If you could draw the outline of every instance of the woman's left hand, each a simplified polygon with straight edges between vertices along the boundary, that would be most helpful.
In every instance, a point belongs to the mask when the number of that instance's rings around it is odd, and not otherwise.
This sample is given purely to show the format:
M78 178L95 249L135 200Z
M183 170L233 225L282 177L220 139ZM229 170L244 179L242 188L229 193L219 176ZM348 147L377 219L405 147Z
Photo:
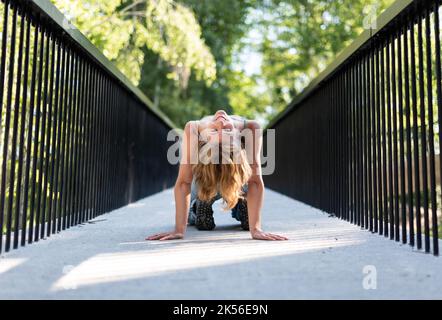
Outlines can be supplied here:
M261 230L257 230L255 231L251 231L252 238L258 240L266 240L275 241L288 240L288 238L286 237L270 233L265 232Z

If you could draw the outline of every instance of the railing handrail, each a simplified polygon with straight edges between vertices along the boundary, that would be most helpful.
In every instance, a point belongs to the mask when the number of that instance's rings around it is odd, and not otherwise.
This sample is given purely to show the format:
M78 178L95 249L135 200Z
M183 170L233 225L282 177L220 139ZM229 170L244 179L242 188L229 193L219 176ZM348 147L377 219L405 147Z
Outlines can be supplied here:
M292 111L307 98L325 81L330 77L344 65L350 57L362 48L391 22L399 15L403 13L409 6L413 4L414 0L397 0L377 17L375 21L376 28L365 29L350 45L343 49L329 65L316 77L291 101L287 107L270 120L266 128L272 128L286 115Z
M106 58L102 52L88 40L86 36L67 19L49 0L27 0L27 3L32 10L44 18L48 18L51 23L55 23L56 27L60 28L62 32L70 37L86 54L100 65L122 85L135 96L151 111L161 120L172 129L177 128L177 125L160 110L154 106L153 102L122 73L110 60Z

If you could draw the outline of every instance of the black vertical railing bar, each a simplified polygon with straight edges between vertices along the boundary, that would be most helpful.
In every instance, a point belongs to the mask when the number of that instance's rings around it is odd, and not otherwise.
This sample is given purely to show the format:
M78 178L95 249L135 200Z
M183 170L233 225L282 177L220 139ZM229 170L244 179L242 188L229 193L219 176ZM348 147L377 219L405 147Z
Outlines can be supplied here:
M131 139L129 137L131 136L129 128L133 127L132 126L132 122L126 121L123 123L125 135L120 136L123 142L120 146L121 154L124 160L125 166L120 167L121 173L122 171L121 178L120 182L127 181L126 188L123 188L120 183L120 191L125 195L121 198L120 203L128 202L129 196L129 188L133 185L133 181L129 180L129 176L128 171L130 162L130 158L129 149L132 149L133 147ZM123 104L117 107L122 111L128 120L129 116L132 110L123 110L122 106L126 104ZM129 98L127 94L125 94L125 103L127 103Z
M437 219L437 209L436 188L435 165L434 131L433 108L432 64L432 55L431 40L432 38L430 22L430 6L425 9L426 55L426 72L427 96L428 118L428 122L429 126L428 133L429 172L430 180L430 195L431 203L432 219ZM430 253L430 225L429 221L430 217L425 217L425 243L426 251Z
M83 192L82 187L83 182L82 179L82 174L84 155L83 156L84 142L83 144L85 121L86 116L85 113L86 107L81 102L80 89L81 91L81 67L83 60L76 51L75 53L75 65L73 93L73 103L77 111L77 123L75 131L73 158L72 162L74 170L74 174L72 188L71 207L74 217L72 225L76 225L82 223L82 215L83 213L81 209L82 193Z
M106 190L103 196L103 208L102 210L106 211L110 206L111 199L110 194L114 189L114 181L116 180L118 172L115 170L112 175L114 160L108 156L114 152L115 144L114 138L114 134L116 134L117 130L116 126L114 126L114 106L117 101L116 99L121 98L117 93L113 83L110 83L110 94L112 98L109 104L109 111L108 122L106 123L107 133L106 135L108 148L107 149L106 156L105 160L107 164L106 176L106 180L110 183L106 186ZM119 160L119 158L116 159Z
M349 171L350 185L349 183L350 191L350 222L353 223L356 221L355 216L355 202L356 204L355 195L355 175L356 171L355 164L355 119L354 115L355 97L354 71L354 66L352 63L348 68L347 78L350 85L349 106L349 128L348 135L350 142L348 152L350 156Z
M397 34L398 68L398 78L397 76L398 84L398 97L399 119L399 157L400 179L400 211L402 238L402 242L406 244L407 238L406 202L405 172L405 161L404 138L404 119L403 96L403 72L402 41L401 39L402 35L402 31L400 27ZM399 228L399 222L398 220L397 228Z
M92 130L97 127L96 122L95 112L95 108L102 102L104 98L100 89L100 73L97 69L96 79L95 79L97 95L96 93L96 102L91 107L89 111L89 119L88 123L89 127L88 132L88 142L87 146L88 154L87 158L88 170L86 174L89 178L86 185L85 204L86 209L85 214L85 221L89 220L93 215L94 208L93 207L94 180L96 178L94 168L96 161L94 154L94 150L93 146L96 146L95 135L98 130Z
M111 145L111 132L108 131L111 125L111 119L112 103L115 98L113 95L114 92L112 82L107 80L107 92L110 99L107 99L104 116L103 122L103 141L105 141L103 155L102 160L104 164L103 173L102 173L104 181L108 181L104 187L105 191L100 199L99 212L102 212L106 210L107 196L108 191L113 180L109 180L108 174L111 160L108 156Z
M91 165L97 161L92 155L93 146L97 146L93 139L94 133L100 130L100 128L94 124L96 120L95 116L94 109L89 106L87 98L83 102L86 107L88 115L88 122L87 120L85 147L86 152L84 173L85 177L85 185L83 197L84 201L84 217L85 221L89 220L91 216L93 211L92 202L91 200L93 195L93 180L95 177L91 169ZM85 82L86 84L84 88L85 96L89 96L90 82L90 78L89 69L87 65L85 65Z
M348 185L348 181L346 181L347 175L348 164L346 148L346 143L347 139L346 132L347 125L346 124L346 111L348 106L346 100L346 94L343 88L345 84L344 80L345 76L342 70L339 74L338 83L339 100L338 105L338 112L340 124L340 133L339 137L340 145L340 156L338 160L339 168L340 190L340 207L342 219L348 221L348 209L347 207L348 199L345 199L346 193L346 186Z
M6 62L6 51L7 47L6 47L8 35L8 28L9 6L9 1L5 0L4 7L3 21L2 38L2 44L0 66L0 123L2 123L3 105L5 87L4 82L5 82ZM2 251L3 245L3 233L4 215L3 206L1 202L5 200L0 200L0 234L1 232L0 239L0 252ZM0 193L1 191L0 197L3 198L2 194L6 193L0 184ZM6 173L3 169L0 173L3 180L3 177Z
M385 89L386 85L385 84L385 53L387 48L388 48L385 42L381 41L380 45L380 49L381 89L381 101L382 133L382 160L383 192L383 219L382 223L384 228L383 233L384 236L388 236L388 224L389 210L388 187L388 183L389 181L387 173L387 160L388 162L387 153L387 130L388 128L386 123L387 119L386 117L387 111L386 112L387 106L386 102Z
M23 62L24 42L26 23L25 15L23 14L22 9L18 9L20 18L19 48L17 64L16 82L15 97L14 116L13 131L11 147L11 155L10 184L9 186L10 194L14 195L19 198L21 187L20 180L21 176L21 172L17 172L17 180L15 177L16 168L15 170L16 162L17 148L20 153L21 144L17 145L20 133L18 130L19 122L20 117L23 122L22 114L20 107L20 99L22 87L22 69L24 65ZM8 206L14 221L14 227L13 248L17 248L18 246L20 220L19 209L19 202L14 201L14 196L10 196ZM17 165L17 170L20 171L21 162L19 158ZM7 238L6 247L9 251L10 245Z
M27 191L27 186L28 170L24 166L28 163L23 160L26 151L29 147L26 143L25 135L26 127L27 102L28 100L28 79L29 71L30 53L31 49L30 45L31 29L31 21L29 17L25 15L26 23L26 33L24 66L23 85L23 89L21 105L21 116L20 131L18 164L19 164L17 176L18 176L20 186L17 190L16 203L17 217L21 217L21 235L20 244L25 246L27 227L27 209L25 205L28 196ZM32 135L30 131L32 126L28 126L28 135ZM18 242L14 243L14 248L18 248ZM28 117L32 119L32 115L29 111ZM21 202L24 202L22 207L20 207ZM32 109L30 105L28 109ZM21 182L23 182L23 186L21 186ZM15 230L19 230L17 226ZM23 201L22 200L22 194L23 196Z
M72 124L74 116L74 111L71 102L71 83L72 65L71 60L73 59L71 49L68 47L66 47L66 69L65 88L64 95L66 114L67 119L65 124L64 137L64 148L62 151L63 164L62 165L63 170L62 173L62 189L61 193L62 195L61 210L63 214L62 230L69 228L70 224L70 211L68 210L69 196L70 191L69 186L70 179L71 175L69 171L70 148L71 138L74 133L72 128Z
M122 163L121 155L118 151L119 143L116 138L124 134L121 129L122 123L126 121L126 118L118 114L117 111L118 111L117 106L124 103L123 99L123 95L117 94L117 91L114 91L114 95L115 99L112 103L112 114L111 118L113 129L111 129L111 142L112 147L109 151L109 155L113 153L120 155L116 160L111 159L111 170L108 171L108 177L112 180L111 186L108 190L106 197L107 202L106 205L106 210L111 207L118 202L121 195L116 187L119 178L122 171L114 165L117 161ZM115 193L119 195L114 198L113 199L110 195ZM121 116L122 122L117 122L116 119L120 117ZM114 172L114 175L111 173Z
M102 188L104 189L103 179L105 178L106 166L107 164L105 160L105 151L108 144L102 143L97 143L97 164L98 174L97 172L96 189L94 195L94 202L95 210L94 217L98 216L101 212L102 204L102 198L98 192ZM104 97L103 104L101 112L97 113L98 121L98 135L97 140L101 142L105 141L106 137L105 125L107 118L109 103L109 98L110 94L109 89L109 83L106 78L103 77L102 82L103 83Z
M96 97L96 102L89 111L90 113L88 141L88 158L87 162L89 166L87 175L89 178L87 185L86 202L86 220L91 219L94 215L93 195L95 190L94 185L97 178L94 170L97 160L95 156L95 152L97 144L96 137L98 129L92 130L97 127L95 108L99 105L104 104L104 97L101 90L101 79L99 70L98 70L95 81L96 81L97 94Z
M106 190L107 185L105 183L105 176L107 169L108 162L106 160L106 151L109 146L108 142L107 144L100 143L97 151L98 155L98 167L97 165L98 173L97 190L95 196L95 200L96 210L95 216L100 215L103 205L103 201L104 195L100 196L97 192L100 189ZM108 120L110 100L111 99L110 90L110 82L107 78L103 77L103 82L104 98L102 110L98 115L99 126L100 128L98 138L97 136L98 141L106 141L107 137L106 132L106 125Z
M48 100L49 67L50 63L49 61L50 43L50 33L46 27L44 31L44 36L46 43L44 47L45 48L44 57L44 64L43 96L41 104L42 109L41 118L41 137L39 143L38 180L38 184L36 198L37 196L36 213L36 223L35 241L37 241L41 238L43 238L45 226L45 213L42 209L42 198L46 196L43 192L46 181L43 182L44 177L43 172L47 156L45 153L46 138L48 133L47 126L47 116L48 110L47 106Z
M103 157L104 147L99 141L103 141L103 124L102 119L104 119L105 114L107 111L107 103L109 96L107 92L106 79L102 73L100 73L99 76L100 89L102 98L101 113L99 106L95 106L94 112L95 116L94 125L98 128L95 132L94 140L93 145L94 145L93 152L94 164L95 162L94 169L93 190L92 195L91 204L93 208L92 217L93 219L99 215L99 195L98 191L102 188L103 184L101 183L102 175L102 167L104 164L101 157Z
M420 151L419 140L418 108L417 93L417 80L415 50L415 23L412 18L410 21L410 47L411 51L410 55L411 59L411 86L412 100L413 122L413 137L414 181L414 187L416 198L416 215L415 213L416 221L416 245L417 249L421 249L421 199L420 164L419 155ZM414 238L411 242L414 243Z
M107 81L107 91L109 98L107 101L104 114L103 125L103 134L104 148L102 160L104 164L103 173L103 177L105 181L108 181L104 187L104 192L101 198L100 197L99 211L102 212L106 210L107 198L108 191L112 182L112 181L108 175L111 160L108 155L111 148L111 133L109 129L112 125L111 121L112 121L111 115L112 109L112 104L115 98L113 94L114 93L112 81Z
M435 59L436 79L437 101L438 123L439 150L439 155L441 154L442 146L442 130L441 126L442 118L442 89L441 52L440 31L439 8L439 1L436 1L433 7L434 19L435 46ZM438 213L434 209L433 216L433 222L432 226L433 232L433 246L434 254L439 255L438 227L438 223L437 216L438 215L434 216L434 212ZM439 165L440 163L439 171L442 177L442 162L440 158Z
M108 135L108 141L109 145L106 157L108 164L106 175L110 182L110 183L107 187L104 200L104 210L106 210L110 207L118 200L118 196L116 196L112 199L110 195L117 191L116 186L117 180L119 176L119 172L114 164L118 161L121 161L121 157L114 158L110 158L109 155L116 153L116 149L117 141L115 140L115 136L119 135L119 129L118 122L115 121L116 117L116 109L114 105L124 103L120 100L122 100L122 95L118 94L117 89L114 83L111 83L111 94L112 98L110 102L109 109L109 122L107 127ZM125 121L122 117L121 121Z
M70 228L73 223L74 215L71 204L72 202L72 179L74 178L72 173L73 169L73 165L75 132L77 121L77 114L74 102L74 89L73 89L75 82L75 64L76 56L74 50L70 49L69 84L68 103L69 111L69 121L68 138L68 142L66 146L66 160L67 158L66 167L66 198L64 211L66 216L66 228Z
M342 218L340 211L339 200L339 196L341 191L339 181L339 165L338 161L339 161L340 150L339 129L340 124L339 113L338 108L339 110L339 97L338 80L338 75L334 80L331 88L334 99L334 117L335 121L332 122L334 134L333 133L334 141L334 147L335 145L334 152L335 154L333 162L334 172L334 184L332 184L336 187L337 197L332 197L333 205L333 211L331 212L336 212L337 215L341 220Z
M345 90L345 73L341 73L340 78L340 102L339 107L340 107L341 131L341 160L339 161L340 165L341 187L341 204L342 208L341 211L344 219L348 221L348 158L347 145L348 139L346 130L348 126L347 118L347 114L348 102L346 98L348 93Z
M82 157L81 166L80 181L78 191L78 201L80 213L80 222L82 223L88 220L87 215L88 205L86 196L88 191L87 187L89 180L87 169L88 163L90 163L90 159L87 159L87 150L90 144L89 142L90 128L91 111L86 104L86 99L87 95L86 91L87 85L87 80L86 65L85 61L82 61L81 66L81 72L80 89L79 100L83 109L83 129L81 149L82 149Z
M331 179L329 179L329 189L331 192L332 188L336 188L335 191L337 195L336 172L337 168L336 167L337 142L336 135L336 98L335 89L336 81L335 79L328 84L328 94L330 98L330 115L329 120L330 140L331 144L330 147L331 155L329 163L331 174ZM338 217L338 213L336 209L335 197L331 197L329 194L329 213L333 215ZM308 197L307 192L303 192L303 196L307 201ZM304 142L305 144L307 139L305 139ZM305 176L305 170L304 173Z
M124 95L119 95L120 103L113 103L113 118L112 120L116 128L112 135L113 139L113 148L115 153L120 155L118 161L122 161L120 162L124 164L124 160L121 154L121 141L123 136L126 137L127 133L123 128L123 123L127 123L127 113L122 113L118 105L124 105L125 101ZM116 170L116 175L112 187L113 187L108 194L108 208L118 204L122 195L121 194L119 188L117 187L122 175L122 169L116 166L116 161L111 161L113 162L113 166ZM118 196L113 199L109 196L115 192ZM116 119L120 117L123 121L121 122L117 122ZM112 176L112 171L108 174Z
M378 200L378 196L377 185L378 181L377 172L377 146L376 117L376 86L375 63L375 43L373 42L370 49L370 55L369 62L370 60L371 90L371 105L371 145L372 155L371 159L372 167L372 208L372 213L370 219L370 231L377 232Z
M51 179L52 193L49 199L49 209L48 207L49 214L52 218L52 226L51 233L54 233L59 230L60 218L57 214L57 206L59 199L59 191L60 185L58 180L58 176L60 163L60 153L62 134L61 136L62 124L63 106L62 99L64 75L63 64L64 66L64 50L62 50L62 42L58 39L56 39L57 47L57 63L55 79L55 86L54 107L56 111L54 117L56 124L54 131L52 149L54 159L51 166L52 177Z
M354 68L353 72L355 89L354 110L354 117L355 129L354 134L355 144L354 142L355 150L355 174L354 172L355 180L355 222L359 227L360 223L360 205L361 201L360 192L361 185L360 166L359 159L360 161L360 146L361 148L360 139L361 134L359 118L360 112L360 105L359 101L360 97L359 84L359 63L355 60L353 67ZM322 174L325 176L325 173Z
M392 120L392 125L393 129L392 133L393 137L392 141L393 145L393 173L394 187L393 191L394 207L394 221L389 222L394 226L394 239L399 242L399 196L399 169L398 146L398 114L397 91L397 83L396 42L396 35L392 32L391 39L391 68L392 108L393 115Z
M404 18L403 33L404 60L405 104L406 130L407 170L407 191L408 195L407 199L408 211L408 224L409 242L412 247L414 244L414 230L413 187L413 183L412 146L412 141L411 132L412 134L411 117L410 89L409 82L410 84L409 65L409 43L408 38L409 26Z
M60 153L59 179L60 187L60 198L57 207L58 214L60 217L60 231L66 229L68 225L68 213L66 209L67 205L68 191L68 176L67 169L68 167L69 153L68 149L70 136L72 133L70 126L72 115L71 107L69 97L70 86L71 68L71 50L65 43L63 47L64 54L62 60L62 67L64 75L61 89L61 101L63 112L62 137Z
M83 69L83 63L82 59L79 59L79 64L77 72L77 78L76 82L77 86L76 95L76 104L79 109L80 120L79 120L78 143L78 155L79 157L77 163L78 176L76 184L75 193L76 197L74 210L77 214L77 219L76 223L83 223L85 218L85 180L88 179L84 174L85 167L86 163L85 158L85 150L87 143L88 113L91 106L88 100L83 100L84 95L90 97L84 90L85 87L91 87L91 79L86 76L86 78L83 77L84 74ZM94 88L91 88L91 92L93 92Z
M76 203L75 198L76 194L77 170L79 156L78 149L79 130L80 118L80 109L77 104L77 88L78 66L79 60L76 50L71 50L71 72L69 96L70 103L70 107L72 110L73 115L71 125L72 134L70 138L69 149L68 147L69 153L68 168L69 176L67 206L68 207L69 221L68 227L75 226L78 222L78 213L76 210Z
M340 109L340 93L339 95L340 90L339 75L335 79L335 84L333 89L335 93L335 114L336 122L334 123L335 127L336 146L335 167L335 179L338 193L335 199L335 205L336 211L340 219L344 218L341 211L342 207L340 201L340 197L342 190L340 179L342 175L340 166L342 162L341 151L341 144L342 142L340 134L341 120L340 114L341 116Z
M388 185L389 209L389 217L388 222L390 239L394 239L394 214L393 175L393 141L392 118L392 108L391 85L391 77L392 77L390 61L391 37L387 37L386 54L386 78L387 102L386 106L387 110L387 122L388 144L388 175L389 181Z
M37 193L36 189L40 186L37 185L38 180L37 175L38 174L37 167L39 164L39 160L38 155L40 150L39 145L42 138L41 128L40 124L41 120L41 105L42 95L43 73L43 62L45 45L43 28L39 27L40 40L39 53L39 57L37 89L36 110L36 115L35 113L36 120L35 139L33 142L33 150L32 155L33 157L32 174L31 202L30 207L31 213L32 211L33 225L35 222L35 229L32 225L31 227L34 231L33 239L30 241L34 241L37 238L39 230L39 219L38 210L33 211L36 207L36 199Z
M353 175L354 180L353 184L354 190L354 216L353 221L355 224L359 224L359 195L359 185L360 187L359 178L359 172L358 168L359 156L359 137L358 104L358 91L358 72L357 63L353 61L352 68L352 80L354 89L353 96L353 135L354 161L353 166L354 170Z
M69 139L70 132L71 110L70 105L68 99L69 85L70 73L70 53L68 48L64 46L64 58L61 63L64 64L65 75L63 83L64 83L64 91L62 91L63 100L62 98L64 112L63 117L63 127L61 152L60 162L60 166L59 170L61 174L60 177L61 186L60 193L60 199L58 207L59 214L61 218L59 223L61 227L60 231L66 229L68 216L67 215L66 207L67 189L67 167L68 151L67 151Z
M427 135L426 130L427 126L426 115L425 94L424 73L425 66L424 65L424 54L423 49L424 45L423 41L422 20L419 16L418 23L418 39L419 81L420 122L421 132L421 143L422 181L423 204L424 214L424 225L425 245L425 249L428 253L429 248L429 244L426 239L427 229L427 223L429 215L428 208L429 201L428 196L428 179L427 156Z
M334 201L335 199L331 195L331 191L336 185L336 167L335 163L336 151L336 143L334 140L336 136L335 131L334 133L336 120L335 119L335 96L333 88L335 81L328 83L327 87L328 95L331 102L330 117L328 117L329 121L328 126L329 124L330 150L330 159L328 163L329 167L329 172L331 172L331 179L328 179L328 191L329 189L328 200L329 205L328 208L328 213L332 214L336 213Z
M2 44L0 66L0 119L0 123L2 123L3 106L5 89L4 83L5 81L6 66L7 46L8 29L9 7L9 1L5 0L4 5L3 27L2 32ZM2 188L0 183L0 234L1 232L0 241L0 253L3 246L3 239L4 213L4 205L6 192L4 188ZM0 173L2 177L1 176L1 180L6 173L2 168Z
M47 103L47 131L45 145L45 150L44 177L44 181L42 197L42 222L43 226L40 238L43 238L45 234L45 225L47 225L46 236L50 236L51 224L52 223L50 214L51 212L49 207L47 207L48 203L48 198L47 193L52 194L51 186L48 182L52 180L52 173L50 170L51 164L54 160L51 155L51 143L53 142L54 122L56 124L53 120L53 113L58 110L53 110L54 78L55 72L55 53L56 45L54 35L51 33L49 37L51 44L50 51L48 46L48 51L50 54L50 74Z
M367 199L366 192L367 194L366 180L367 182L365 161L366 153L366 137L365 130L366 132L365 115L365 88L363 84L365 83L364 79L365 77L364 58L361 56L359 64L359 72L358 76L359 84L360 103L359 106L360 112L359 116L360 128L360 144L361 142L360 151L360 168L359 168L361 176L360 177L360 197L361 205L360 220L360 224L361 228L365 228L365 217L367 209Z
M330 102L329 109L327 112L327 126L328 148L327 152L328 156L327 167L327 171L330 175L327 180L327 190L329 191L327 194L327 208L326 212L331 214L332 210L331 208L332 206L332 198L330 194L332 186L332 182L331 182L334 177L331 162L332 164L333 158L333 141L332 124L331 126L332 120L332 115L331 115L333 108L332 99L330 87L332 82L326 83L326 88L327 96ZM301 198L302 200L302 193Z
M97 129L93 131L93 135L91 137L91 143L93 147L91 147L91 156L93 164L91 170L92 174L92 178L90 184L90 191L89 204L91 208L89 215L90 219L96 217L96 208L97 210L96 201L96 192L98 188L99 175L97 173L97 164L99 161L98 155L99 143L99 135L101 130L99 114L98 109L98 104L93 107L92 112L92 126ZM101 103L101 107L104 113L105 103L105 96L103 90L103 81L102 74L99 72L97 81L98 81L100 96L99 100Z
M85 95L85 99L83 103L85 104L88 114L88 131L86 143L86 150L87 150L91 150L93 146L98 146L96 142L92 140L91 133L96 132L101 128L94 124L94 114L95 106L91 104L90 99L91 96L90 92L94 92L92 89L92 74L91 67L88 63L85 67L85 85L84 89ZM86 171L86 185L84 197L85 211L85 217L88 221L91 217L88 212L94 209L91 202L92 192L89 188L89 185L94 182L95 176L91 173L90 169L93 164L96 163L96 160L87 158L86 163L87 168ZM87 155L91 152L87 151ZM93 127L96 129L92 131Z
M80 191L81 187L80 183L81 181L81 174L83 154L82 153L82 139L84 123L84 117L83 106L79 103L78 88L79 64L81 64L81 60L77 52L74 52L74 67L72 93L72 104L75 110L75 114L74 134L72 142L71 161L70 161L72 170L71 189L72 191L70 195L70 210L72 214L71 226L76 225L82 221L80 221L79 200L81 195Z
M347 70L343 72L344 80L343 90L346 92L345 99L345 110L344 110L347 123L346 127L345 138L347 143L346 147L344 151L348 157L347 160L347 169L346 167L347 179L348 179L346 185L348 189L347 192L348 201L347 202L347 211L346 209L347 217L346 221L353 221L353 188L352 175L351 175L353 171L352 167L353 163L352 154L352 114L352 99L353 91L350 68L348 65Z
M24 196L23 213L26 214L28 207L29 197L31 201L30 200L28 239L28 243L32 243L33 236L34 212L32 209L33 197L34 181L35 153L35 138L38 134L37 123L37 117L35 105L37 73L38 73L37 67L38 63L39 49L38 43L39 37L38 38L39 32L38 27L35 23L34 32L34 46L32 69L30 92L30 111L28 121L27 149L26 164L26 169L28 172L25 177L24 188ZM22 245L25 245L22 238ZM34 128L34 119L36 120Z
M109 137L108 129L110 124L111 106L113 96L112 95L112 83L107 79L105 80L106 86L106 94L107 98L105 103L104 112L101 116L102 120L101 119L102 129L101 141L107 141L102 146L102 151L101 160L102 166L100 166L101 172L101 176L100 183L102 184L105 191L103 195L99 199L98 208L98 212L103 212L105 205L106 193L109 187L109 183L104 184L105 180L107 177L107 173L109 169L109 165L108 151L111 146L109 141Z
M9 251L11 239L12 217L12 208L9 206L13 191L14 185L12 181L12 189L7 190L7 178L8 174L7 169L9 141L10 132L12 128L10 128L11 122L11 117L16 114L11 105L12 103L13 89L15 61L16 38L17 20L17 7L12 4L13 18L12 16L10 51L9 60L8 85L8 89L6 98L6 102L4 134L3 140L4 142L3 146L2 171L1 185L0 190L3 190L5 194L2 198L1 206L1 210L6 213L6 232L5 251ZM10 172L10 179L13 173ZM8 201L5 201L6 195Z
M337 117L336 108L337 104L336 99L337 99L336 90L336 78L329 84L329 92L331 99L331 115L329 125L330 125L332 156L331 162L330 162L332 174L332 179L330 179L329 190L332 190L333 187L337 187L336 188L335 192L339 193L337 181L337 170L336 159L338 152L337 148L338 142L336 138L337 136L336 128L337 122ZM336 202L336 197L330 197L330 211L328 212L335 214L339 217L339 213L337 209Z
M370 132L371 128L371 120L370 97L371 90L370 89L369 60L369 52L364 49L362 60L362 79L361 84L363 91L363 115L364 137L363 165L364 169L364 220L363 225L364 229L369 229L369 222L372 209L372 203L371 199L372 195L371 182L371 145L370 140L371 136Z
M359 202L358 225L359 226L363 227L364 223L364 186L363 154L363 150L364 145L363 140L364 136L363 135L363 101L362 78L362 63L360 59L357 64L357 76L358 98L359 96L357 108L358 112L357 119L358 117L358 131L359 135L358 140L358 154L359 158L358 163L358 183L359 187L358 198Z
M127 169L127 155L123 155L122 151L122 147L125 141L127 141L128 134L127 130L127 126L129 119L127 110L123 110L119 107L126 104L126 96L121 94L121 102L117 104L114 104L115 116L114 120L117 124L117 130L115 135L114 133L114 145L116 150L115 152L120 155L120 160L123 166L116 166L118 174L117 177L117 183L114 185L116 192L119 196L115 198L115 202L111 203L110 207L118 205L127 194L122 194L119 182L123 180L124 171L128 170ZM120 118L124 120L121 122L116 122L116 119ZM115 160L113 165L116 165Z
M97 115L96 122L99 129L96 132L93 138L95 142L93 143L99 147L94 149L93 155L95 159L94 164L91 168L92 176L94 179L93 183L94 187L94 196L91 203L94 208L93 216L95 217L105 211L107 210L102 206L103 201L102 199L107 197L106 183L104 185L103 179L107 179L105 169L109 160L104 151L109 143L106 139L109 139L105 130L108 125L107 119L109 112L109 97L105 97L103 101L103 105L101 110L98 110L96 101L92 103L92 109ZM94 86L96 86L98 82L102 82L99 74L93 77ZM108 180L110 184L110 180Z
M72 134L70 136L68 148L68 194L67 199L68 223L67 227L69 228L76 224L77 214L74 210L75 203L74 202L75 191L76 169L78 154L76 151L78 135L79 109L75 102L75 92L76 94L75 86L77 58L75 50L71 50L70 80L69 97L72 116L70 126Z
M55 193L54 172L55 163L57 160L55 156L58 121L58 92L57 83L59 75L59 44L56 36L53 32L52 37L51 77L50 94L50 99L49 108L51 115L49 118L51 123L50 128L49 142L47 148L48 152L47 173L48 178L47 181L47 187L48 191L45 202L47 215L47 223L46 236L48 237L53 233L54 225L56 222L54 217L52 208L53 202L53 194Z
M80 199L80 184L82 180L80 175L81 171L82 159L82 149L84 130L84 119L85 113L81 99L82 70L82 59L79 57L77 57L77 63L75 67L75 75L76 73L75 82L75 104L77 111L78 116L77 127L75 131L76 134L74 154L75 159L73 163L74 172L74 176L72 190L73 190L72 205L72 210L75 215L74 224L76 225L81 222Z
M363 154L364 168L364 200L365 204L364 209L364 221L363 226L365 229L369 229L369 217L371 214L372 206L371 198L372 194L371 189L371 172L370 168L371 166L370 159L371 161L370 140L370 99L369 95L370 93L370 89L368 52L364 52L362 60L363 76L361 84L363 87L363 110L364 138L364 150Z
M375 178L374 155L374 143L373 143L375 135L373 125L373 109L374 95L373 97L374 90L373 86L374 86L372 71L372 52L371 48L367 48L367 54L366 67L367 73L367 112L368 132L367 130L368 138L368 171L369 187L368 191L369 195L369 209L367 219L367 228L369 231L373 231L374 207L375 198L374 189Z
M94 196L95 202L94 200L95 210L94 217L100 215L101 211L102 204L100 195L98 191L105 188L105 175L107 163L105 160L105 154L108 144L99 143L106 139L106 135L105 126L109 110L110 93L109 90L110 86L109 82L106 77L102 76L102 86L104 99L103 100L102 110L100 113L97 107L97 118L99 128L97 138L98 144L95 145L99 147L96 149L97 159L97 163L96 167L97 171L96 187Z
M349 87L351 87L350 81L348 81L349 77L349 71L348 66L343 73L342 85L342 89L344 96L344 114L345 118L344 127L344 135L345 143L343 151L345 155L345 165L344 163L345 177L344 184L345 190L344 203L345 207L344 210L348 219L345 220L349 221L351 217L351 178L350 174L351 166L351 155L348 151L351 146L351 142L349 133L350 125L351 127L350 110L351 105L350 98L350 92Z
M100 150L96 150L96 156L100 160L96 161L103 164L103 166L93 166L94 174L97 178L96 191L97 189L96 198L97 215L105 211L113 206L107 206L107 200L115 195L112 191L110 187L113 186L114 179L113 175L109 175L109 167L111 162L117 159L110 157L111 152L109 151L112 147L111 137L114 133L111 128L111 121L112 103L115 102L116 94L115 90L108 89L109 96L104 105L103 111L99 117L100 125L101 129L100 133L96 138L101 147ZM110 80L108 84L110 88L113 84ZM98 191L101 191L101 197L98 196Z
M339 121L340 123L339 128L340 132L339 139L339 152L340 156L338 160L339 170L339 176L338 176L340 183L340 198L339 200L340 214L343 218L343 219L347 220L347 213L346 206L347 200L346 202L344 198L345 192L345 186L347 182L345 181L346 177L346 168L347 162L345 158L346 154L344 151L346 138L344 134L344 131L346 127L344 122L345 118L345 103L343 87L343 75L342 72L339 76L338 89L339 94L338 111Z
M85 154L85 144L87 121L87 111L90 107L90 103L87 104L82 102L82 93L81 91L84 81L81 80L82 60L78 57L76 67L76 72L74 97L76 108L78 108L78 125L76 133L76 147L74 154L79 157L73 162L77 165L75 170L76 172L74 180L74 193L75 197L73 197L73 212L75 212L75 225L83 222L84 212L84 182ZM91 86L91 78L87 78L87 86Z
M382 144L381 117L381 107L382 103L381 96L381 81L382 83L380 72L380 50L381 50L379 41L376 41L375 48L375 57L376 91L376 116L377 146L377 166L378 184L377 188L378 194L378 213L375 217L375 231L382 235L383 233L383 188L382 165Z

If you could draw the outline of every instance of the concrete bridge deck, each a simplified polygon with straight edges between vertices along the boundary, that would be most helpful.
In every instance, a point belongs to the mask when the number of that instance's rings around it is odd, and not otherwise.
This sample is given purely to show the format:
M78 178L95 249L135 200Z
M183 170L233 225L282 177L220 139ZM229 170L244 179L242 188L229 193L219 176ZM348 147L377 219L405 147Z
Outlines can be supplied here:
M239 223L217 207L215 215L217 227L214 231L199 231L189 226L185 239L162 242L143 241L147 235L173 228L174 208L172 190L167 190L55 235L48 239L2 255L0 259L0 299L216 299L333 299L442 298L442 258L415 251L407 245L402 245L366 231L285 196L267 189L263 215L264 230L287 235L291 240L282 242L271 242L252 240L248 232L240 230Z

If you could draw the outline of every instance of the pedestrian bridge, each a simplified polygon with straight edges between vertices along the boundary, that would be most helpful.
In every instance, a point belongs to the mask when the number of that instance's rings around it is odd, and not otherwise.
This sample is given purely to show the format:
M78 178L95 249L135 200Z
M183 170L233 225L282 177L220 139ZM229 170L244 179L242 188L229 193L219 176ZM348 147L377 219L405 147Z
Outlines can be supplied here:
M174 210L171 190L177 174L177 166L167 161L167 151L173 142L166 139L168 132L177 127L135 87L77 30L66 23L66 18L47 0L6 0L1 2L0 93L0 286L0 297L9 298L393 298L442 298L436 284L441 284L439 251L441 228L441 171L442 71L441 67L439 1L398 0L344 51L279 115L266 127L276 131L275 144L268 142L269 130L264 133L264 153L273 152L275 171L263 178L268 189L263 213L265 229L287 235L288 242L264 242L252 240L228 215L217 214L218 228L212 232L198 232L191 227L184 240L165 242L145 242L145 235L172 228Z

